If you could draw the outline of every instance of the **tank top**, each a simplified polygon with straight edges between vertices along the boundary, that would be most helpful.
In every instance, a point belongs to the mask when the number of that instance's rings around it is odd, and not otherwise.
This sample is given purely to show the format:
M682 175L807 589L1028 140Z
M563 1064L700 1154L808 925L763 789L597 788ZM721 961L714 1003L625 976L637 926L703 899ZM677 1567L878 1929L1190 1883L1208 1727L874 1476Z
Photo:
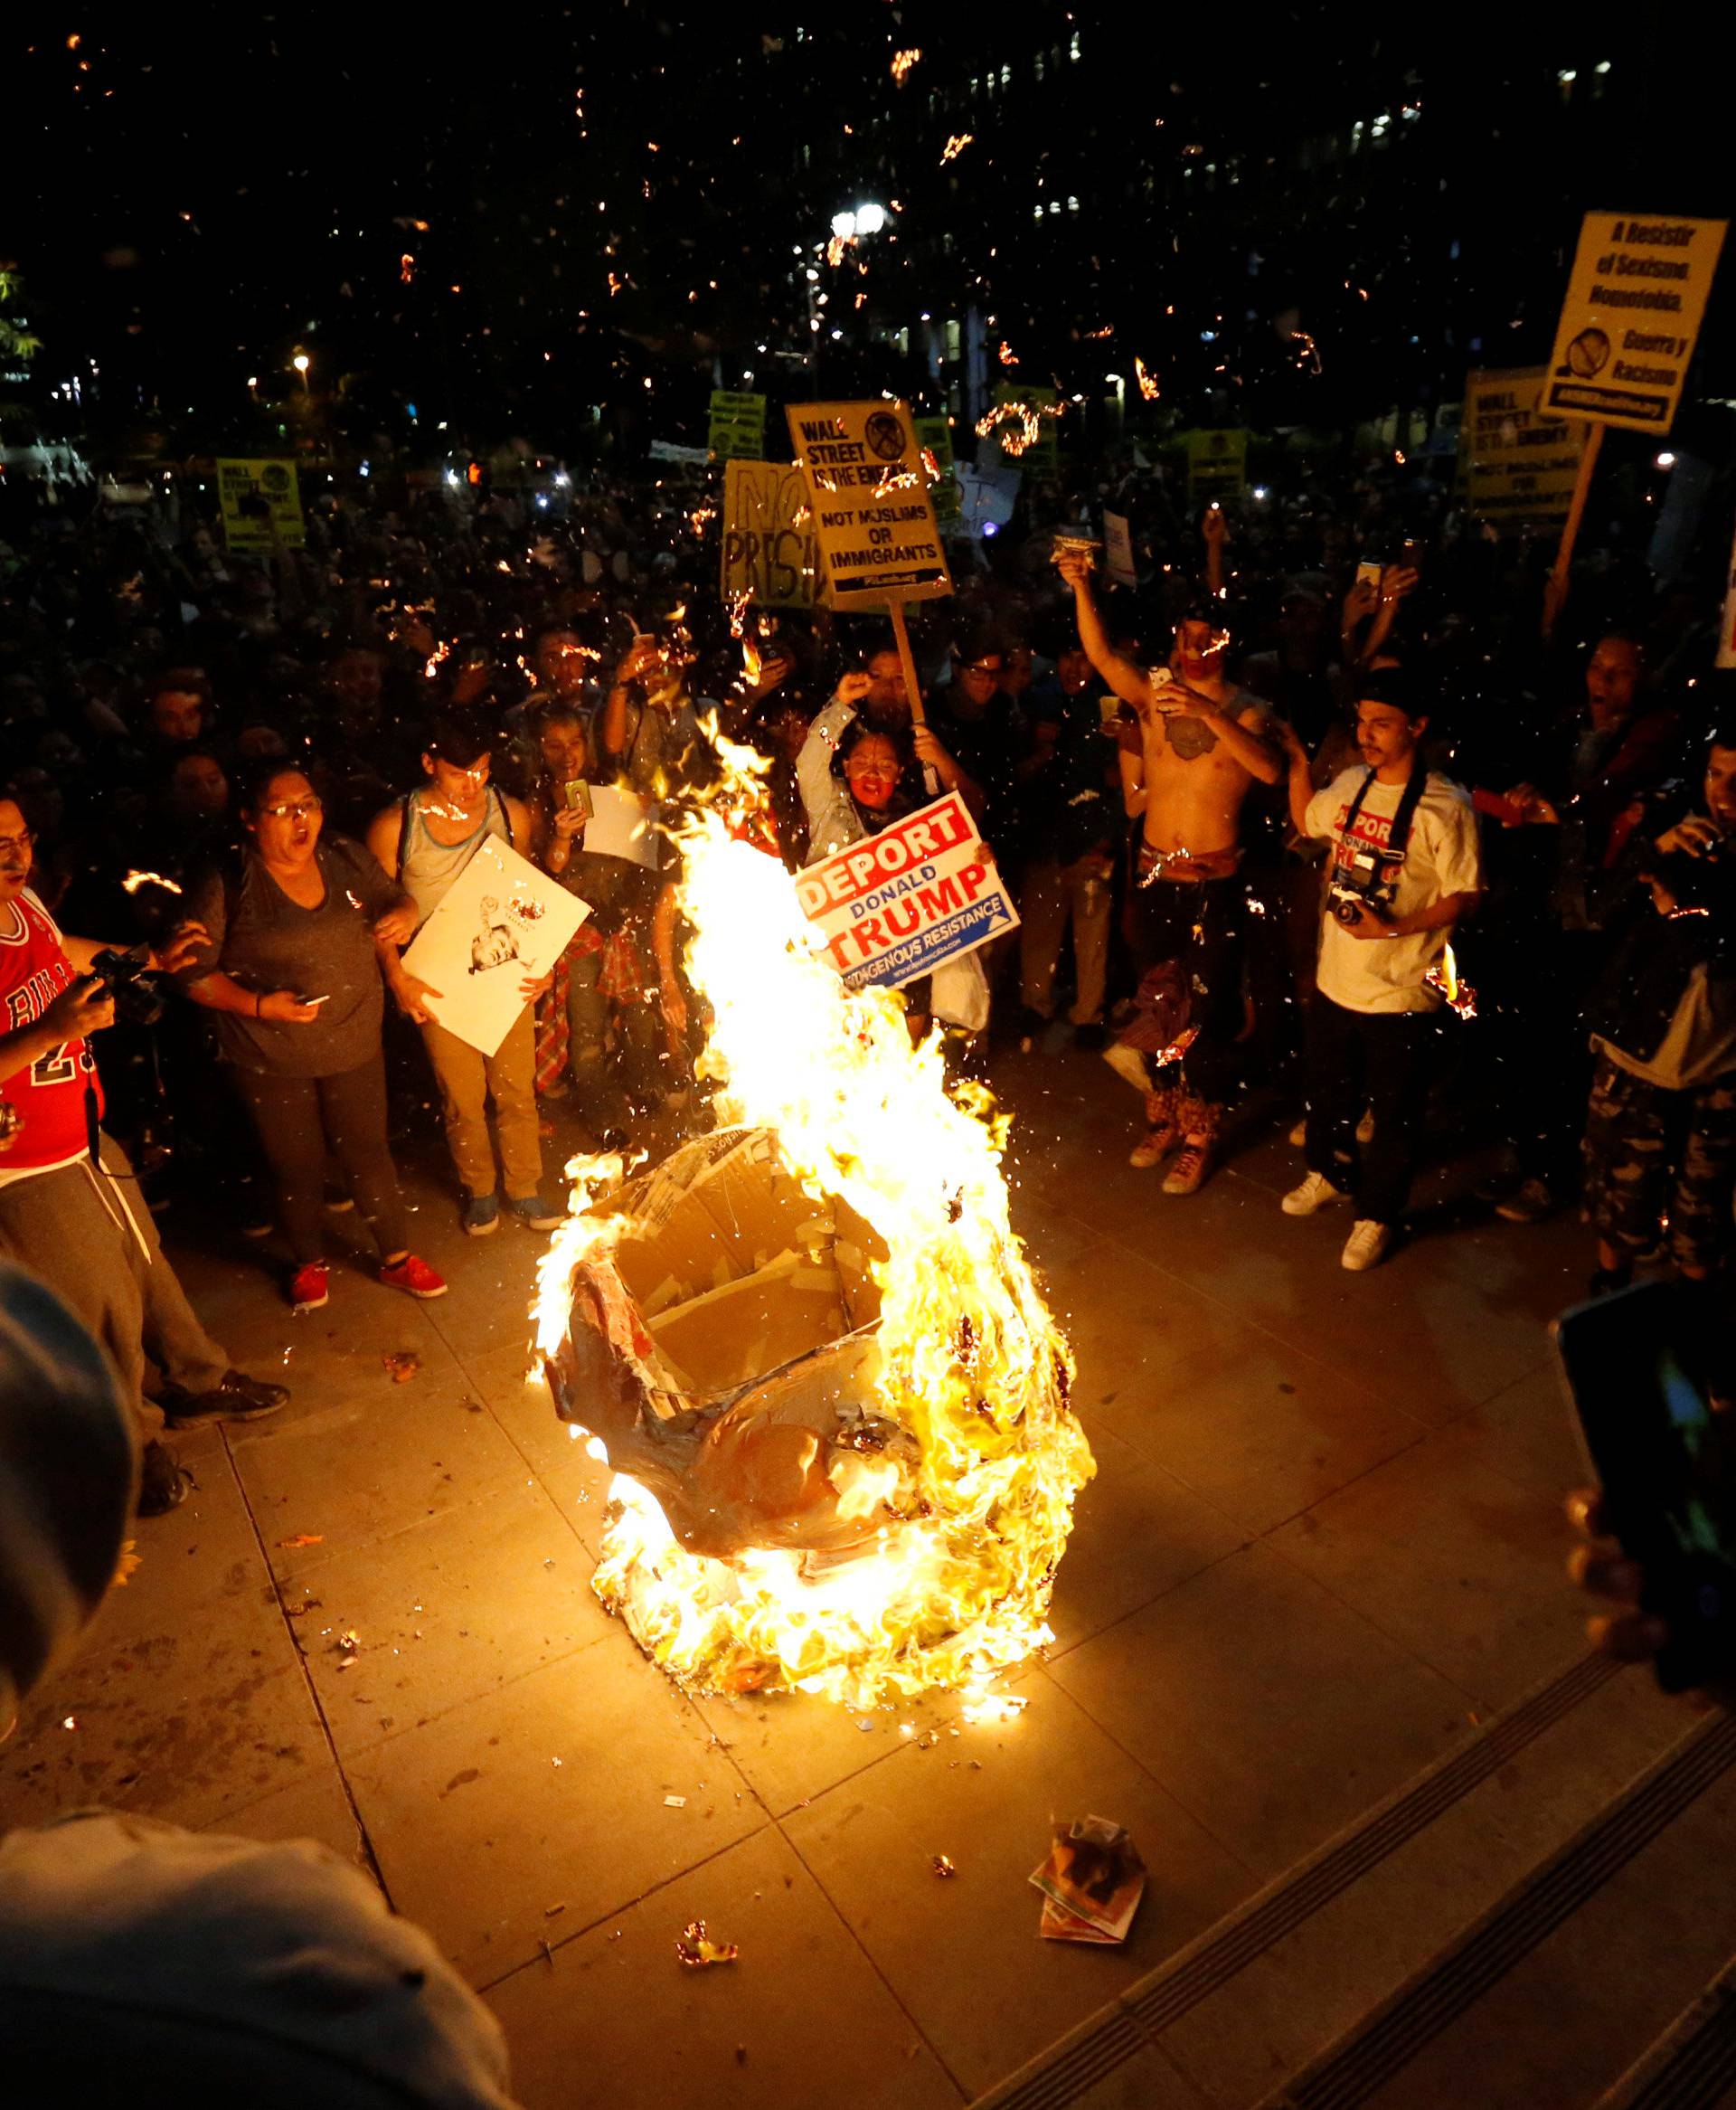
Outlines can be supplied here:
M511 845L511 830L502 794L492 784L486 790L484 817L473 832L456 845L439 844L429 833L420 806L425 793L419 790L407 795L402 803L398 867L399 882L415 902L419 928L434 911L486 838L493 836Z
M18 1118L18 1130L0 1153L0 1185L74 1163L90 1153L93 1113L101 1114L101 1088L87 1041L78 1037L61 1044L0 1084L0 1099ZM77 976L62 948L56 924L33 894L26 889L10 908L0 907L0 999L7 1032L33 1025Z

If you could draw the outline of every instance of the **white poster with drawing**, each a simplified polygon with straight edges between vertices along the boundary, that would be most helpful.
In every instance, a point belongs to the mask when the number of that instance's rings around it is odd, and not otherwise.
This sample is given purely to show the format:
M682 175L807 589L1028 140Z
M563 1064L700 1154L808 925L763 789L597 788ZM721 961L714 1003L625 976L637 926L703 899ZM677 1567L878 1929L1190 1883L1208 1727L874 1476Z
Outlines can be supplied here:
M495 1053L526 1004L523 983L546 976L590 913L587 904L524 858L505 842L491 837L481 845L402 956L405 970L434 991L427 1007L441 1026L486 1056Z

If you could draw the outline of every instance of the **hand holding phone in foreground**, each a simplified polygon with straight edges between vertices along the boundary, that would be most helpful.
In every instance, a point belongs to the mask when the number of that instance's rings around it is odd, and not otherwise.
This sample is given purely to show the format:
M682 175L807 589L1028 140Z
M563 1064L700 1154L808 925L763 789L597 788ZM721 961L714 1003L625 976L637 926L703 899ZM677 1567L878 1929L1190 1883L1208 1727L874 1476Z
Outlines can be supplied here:
M1574 1308L1552 1329L1555 1348L1599 1490L1574 1496L1569 1515L1591 1542L1571 1564L1575 1581L1623 1608L1591 1623L1593 1645L1624 1661L1650 1661L1664 1690L1699 1690L1736 1707L1736 1412L1732 1412L1724 1329L1708 1307L1703 1282L1650 1282Z

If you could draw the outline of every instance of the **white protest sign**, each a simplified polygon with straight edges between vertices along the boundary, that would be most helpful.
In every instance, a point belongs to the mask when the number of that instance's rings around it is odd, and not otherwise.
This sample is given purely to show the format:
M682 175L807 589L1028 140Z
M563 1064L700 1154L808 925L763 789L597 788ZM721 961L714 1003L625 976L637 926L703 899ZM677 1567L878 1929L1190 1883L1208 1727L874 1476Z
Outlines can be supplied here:
M825 935L828 955L848 987L900 987L981 947L1020 920L995 866L982 855L981 831L955 792L797 874L798 898L805 914Z
M1723 220L1630 216L1592 211L1585 216L1540 403L1543 412L1654 432L1667 431L1675 417L1727 225Z
M1102 515L1104 536L1105 574L1111 583L1137 588L1137 575L1132 544L1129 522L1127 516L1106 508Z
M807 482L822 572L836 610L948 595L952 590L921 453L906 404L878 398L868 402L790 405L787 413L795 452Z
M486 1055L494 1055L525 1007L522 984L547 975L590 913L589 906L532 865L503 840L490 837L478 847L402 956L406 970L439 994L427 998L428 1009L443 1027Z
M657 807L624 790L602 786L590 787L592 810L584 828L582 847L588 853L622 858L656 871L661 864Z

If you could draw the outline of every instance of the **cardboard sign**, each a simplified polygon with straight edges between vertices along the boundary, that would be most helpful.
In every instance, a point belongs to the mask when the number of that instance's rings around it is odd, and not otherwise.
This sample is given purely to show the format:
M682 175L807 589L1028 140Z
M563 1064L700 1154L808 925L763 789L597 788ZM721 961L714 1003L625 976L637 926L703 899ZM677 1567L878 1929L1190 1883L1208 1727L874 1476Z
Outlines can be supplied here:
M1594 211L1584 219L1542 398L1542 408L1554 413L1656 433L1666 431L1674 420L1727 225L1726 221L1626 216Z
M661 840L657 829L658 810L656 806L623 789L598 785L590 787L591 812L583 832L583 848L587 853L618 857L656 872L661 866Z
M226 547L231 552L269 551L277 546L301 548L306 541L295 461L282 459L219 459L216 463L221 508Z
M758 459L763 457L768 398L761 394L713 390L710 397L708 450L718 460L743 458Z
M950 419L944 415L917 417L912 421L919 443L932 458L939 476L929 486L937 520L944 533L959 521L962 512L962 497L957 478Z
M797 887L803 912L825 934L828 954L848 987L903 985L981 947L1001 932L1017 927L1019 919L995 865L980 858L981 831L957 794L951 794L797 874Z
M1241 495L1246 482L1247 431L1243 429L1196 429L1185 434L1190 500Z
M1132 588L1137 586L1137 573L1127 517L1106 508L1102 513L1105 574L1110 582Z
M428 1008L441 1026L487 1057L495 1054L525 1007L522 983L547 974L590 913L590 907L496 837L489 837L481 844L402 956L405 970L440 994L428 998Z
M816 605L819 597L818 551L807 482L797 466L736 459L726 465L722 537L721 543L721 591L725 606L734 608L746 594L755 606L806 608Z
M1580 421L1564 421L1542 412L1537 404L1546 369L1472 371L1468 375L1460 428L1459 479L1470 517L1499 526L1514 523L1557 525L1565 519L1584 448L1588 427Z
M822 572L833 606L841 610L949 595L952 589L919 447L905 403L883 400L790 406L788 412L792 441L808 485Z

